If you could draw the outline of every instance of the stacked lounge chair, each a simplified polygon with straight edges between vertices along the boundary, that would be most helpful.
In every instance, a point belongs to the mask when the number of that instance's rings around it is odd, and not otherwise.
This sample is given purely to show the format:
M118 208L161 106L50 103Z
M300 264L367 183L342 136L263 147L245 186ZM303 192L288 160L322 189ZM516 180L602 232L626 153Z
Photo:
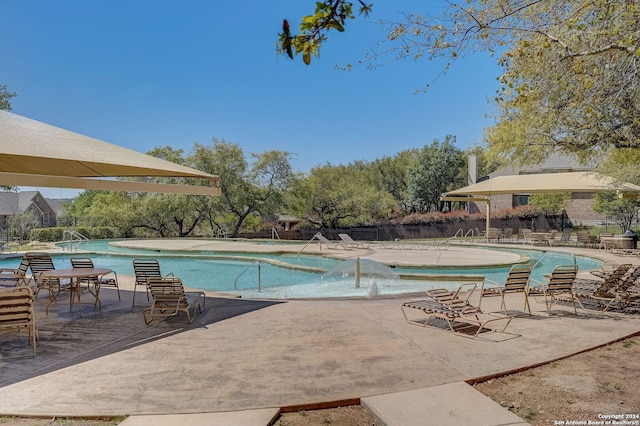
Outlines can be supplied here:
M476 338L480 333L489 331L498 332L504 332L510 323L512 318L503 314L483 312L479 303L476 307L469 300L478 287L477 283L466 283L459 286L456 291L441 289L430 290L426 292L426 298L403 303L401 307L405 319L409 324L427 326L431 320L436 319L444 321L453 334L465 337ZM420 318L410 318L410 313L417 311L422 312ZM490 328L495 323L500 323L502 327Z

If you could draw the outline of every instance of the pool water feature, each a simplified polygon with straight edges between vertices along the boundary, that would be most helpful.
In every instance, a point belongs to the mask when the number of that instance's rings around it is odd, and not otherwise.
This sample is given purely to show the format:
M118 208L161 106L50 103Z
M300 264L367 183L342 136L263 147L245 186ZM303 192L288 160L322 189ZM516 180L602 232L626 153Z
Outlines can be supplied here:
M171 272L181 277L187 286L205 290L240 294L244 297L277 298L350 297L367 295L372 279L365 276L357 288L352 276L323 278L323 274L340 264L342 260L316 255L297 255L289 253L246 253L218 251L198 251L143 249L131 248L110 244L110 240L92 240L80 246L82 252L55 254L54 261L58 268L70 267L70 257L92 257L97 266L110 268L123 275L133 275L132 260L137 256L151 256L159 260L163 274ZM419 292L440 287L455 288L460 284L462 274L470 280L482 280L482 276L492 281L503 282L511 265L486 267L407 267L384 268L403 279L395 277L375 277L375 283L380 295ZM543 282L545 273L549 273L555 265L573 263L575 258L571 254L533 250L509 249L508 252L526 256L532 264L536 264L531 277ZM577 255L575 259L580 270L599 269L601 264L598 260ZM0 259L0 267L16 267L20 259ZM258 291L258 274L260 274L260 291Z

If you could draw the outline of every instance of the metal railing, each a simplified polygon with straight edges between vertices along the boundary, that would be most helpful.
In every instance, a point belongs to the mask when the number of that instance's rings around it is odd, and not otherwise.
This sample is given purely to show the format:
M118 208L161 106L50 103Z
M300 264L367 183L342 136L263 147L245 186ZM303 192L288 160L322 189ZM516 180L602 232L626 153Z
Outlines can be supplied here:
M472 240L473 242L475 234L473 229L468 229L465 233L463 228L461 228L454 234L453 239L461 238L461 239L465 240L463 241Z
M63 240L64 244L63 247L63 251L67 249L71 251L77 250L80 244L89 240L87 237L74 230L65 230L63 233Z
M298 252L296 258L298 258L303 250L312 242L316 239L319 234L321 235L320 233L316 233Z
M259 261L256 261L249 264L236 278L234 282L234 289L238 290L237 285L237 283L241 276L245 274L251 267L256 266L257 266L257 273L258 291L261 292L261 265Z
M271 230L271 239L275 239L280 240L280 236L279 236L277 231L275 227L272 227Z

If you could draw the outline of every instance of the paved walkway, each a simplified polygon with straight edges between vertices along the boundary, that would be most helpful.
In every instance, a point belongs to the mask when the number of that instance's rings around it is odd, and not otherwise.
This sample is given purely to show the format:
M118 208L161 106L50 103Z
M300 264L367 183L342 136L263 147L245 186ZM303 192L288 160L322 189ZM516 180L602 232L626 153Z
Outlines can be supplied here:
M123 425L269 425L282 408L358 399L387 425L471 424L476 425L527 424L522 420L474 390L467 381L556 359L640 332L640 316L589 311L573 316L548 317L543 304L533 302L534 316L516 316L505 334L484 334L474 341L441 330L407 325L399 307L409 296L348 300L297 300L293 301L247 300L208 294L205 311L189 327L182 317L145 326L140 308L131 309L133 277L120 277L123 298L120 302L112 288L101 291L102 311L85 304L82 319L63 302L54 304L48 316L44 316L45 297L37 298L39 336L38 357L0 362L0 410L1 414L63 416L130 415ZM1 356L27 350L24 338L2 343ZM508 308L514 312L522 305L522 296L514 295L508 299ZM392 261L404 261L410 252L389 250ZM498 310L499 298L486 298L482 307ZM424 251L410 255L425 258L437 251ZM630 259L609 257L609 261L623 263ZM168 241L165 248L176 249Z

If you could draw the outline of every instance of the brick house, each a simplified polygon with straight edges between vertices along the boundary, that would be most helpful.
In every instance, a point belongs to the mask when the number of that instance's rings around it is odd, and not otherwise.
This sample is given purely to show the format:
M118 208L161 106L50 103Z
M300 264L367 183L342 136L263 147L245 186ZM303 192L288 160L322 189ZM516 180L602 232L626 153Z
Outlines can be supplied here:
M57 222L57 214L60 208L56 203L46 198L38 191L23 191L21 192L0 192L0 229L7 230L9 218L17 214L30 213L36 217L38 222L38 227L55 227Z
M572 157L560 155L552 155L545 162L532 166L524 167L520 169L511 167L505 168L489 174L489 178L508 175L524 175L529 174L552 173L591 171L595 169L595 164L582 164ZM598 225L606 222L606 217L593 211L594 193L573 193L570 200L565 209L565 221L575 226L582 225L589 226ZM530 193L512 193L514 194L495 195L491 196L491 210L495 212L504 209L509 209L529 204ZM473 211L484 211L484 206L472 206ZM478 181L483 180L481 177Z

